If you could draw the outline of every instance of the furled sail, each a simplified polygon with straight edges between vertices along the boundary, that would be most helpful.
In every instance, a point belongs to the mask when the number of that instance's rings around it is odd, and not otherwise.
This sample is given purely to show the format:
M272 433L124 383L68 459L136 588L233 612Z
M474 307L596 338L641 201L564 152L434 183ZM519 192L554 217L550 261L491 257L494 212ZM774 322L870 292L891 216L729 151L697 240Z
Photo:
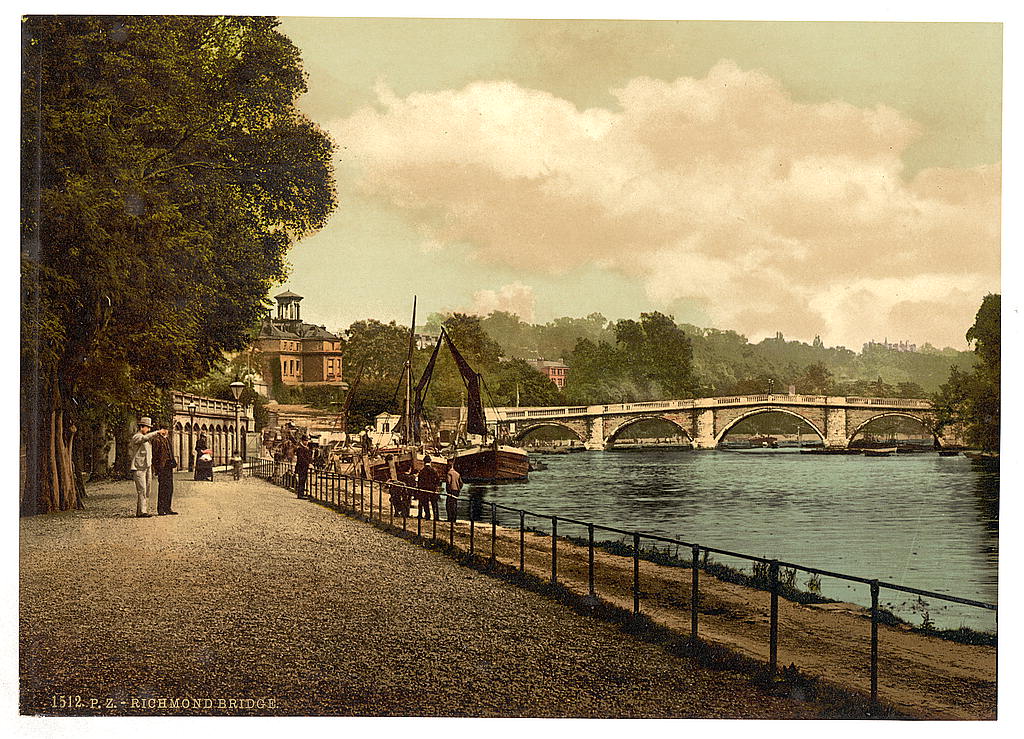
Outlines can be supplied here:
M431 380L435 364L443 339L439 336L431 356L417 385L414 390L414 398L412 411L413 431L413 440L418 441L422 438L421 433L421 421L423 408L425 401L426 390Z
M466 386L468 394L466 433L486 436L487 432L480 386L480 377L472 368L457 349L446 331L442 331L442 336L446 341Z

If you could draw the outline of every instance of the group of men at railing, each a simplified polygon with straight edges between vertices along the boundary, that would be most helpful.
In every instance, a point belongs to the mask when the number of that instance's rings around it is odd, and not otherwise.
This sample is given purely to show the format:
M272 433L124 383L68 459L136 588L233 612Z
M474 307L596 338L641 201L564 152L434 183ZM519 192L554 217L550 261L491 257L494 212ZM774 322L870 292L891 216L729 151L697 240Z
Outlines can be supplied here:
M429 520L440 520L439 501L444 494L447 521L457 522L459 497L463 487L462 477L453 465L444 465L443 472L434 466L429 456L424 457L422 467L417 470L411 462L408 468L398 469L393 456L389 454L385 456L389 471L389 480L382 482L389 494L391 510L395 516L408 517L412 514L412 501L417 503L417 517ZM309 482L309 469L330 471L329 467L315 464L315 453L306 437L301 437L295 444L291 460L275 458L272 476L274 481L294 489L298 498L310 498L312 486ZM363 475L353 475L352 480L359 479Z
M418 471L412 463L406 470L398 470L391 455L386 455L385 460L388 464L390 475L387 485L393 515L409 518L413 500L417 501L417 517L440 521L439 502L442 493L445 497L445 507L447 520L453 522L457 521L459 495L463 486L461 475L453 465L446 465L447 469L443 476L433 464L429 456L424 457L423 465Z

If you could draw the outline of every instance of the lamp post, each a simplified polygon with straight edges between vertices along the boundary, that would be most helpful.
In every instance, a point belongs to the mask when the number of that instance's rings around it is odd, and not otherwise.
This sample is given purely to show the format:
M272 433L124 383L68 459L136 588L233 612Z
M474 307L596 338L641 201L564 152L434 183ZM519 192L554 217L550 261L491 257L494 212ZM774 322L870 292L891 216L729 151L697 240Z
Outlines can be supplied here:
M235 401L235 434L233 456L237 456L240 447L239 440L239 401L244 385L241 381L236 380L229 385Z
M194 401L188 404L187 407L190 419L189 446L188 460L189 458L188 470L193 472L195 458L194 457L195 442L193 438L194 432L194 422L197 406Z
M768 380L768 394L771 395L773 394L773 389L774 381L771 377Z

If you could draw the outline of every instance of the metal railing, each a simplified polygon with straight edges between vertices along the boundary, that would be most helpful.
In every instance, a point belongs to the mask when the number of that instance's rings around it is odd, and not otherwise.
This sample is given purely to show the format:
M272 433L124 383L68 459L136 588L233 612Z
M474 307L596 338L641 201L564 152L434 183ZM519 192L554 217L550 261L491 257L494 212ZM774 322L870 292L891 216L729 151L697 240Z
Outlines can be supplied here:
M632 559L632 615L637 618L641 612L641 555L643 541L669 545L690 553L689 561L679 564L692 569L689 599L691 644L699 643L700 570L707 570L707 556L714 554L747 561L767 570L767 588L762 588L752 580L747 586L768 591L770 598L767 667L772 678L778 671L780 570L785 569L867 585L870 589L870 701L878 704L879 664L878 628L884 615L879 603L880 591L889 590L997 612L997 605L974 600L784 561L746 554L663 536L611 527L561 516L542 514L489 502L463 495L459 500L470 501L467 526L468 555L478 557L476 530L479 522L488 519L490 545L488 563L498 562L497 549L498 511L507 511L518 524L518 572L526 573L526 531L538 531L527 526L528 516L546 522L550 529L550 584L559 584L559 522L582 527L587 530L587 595L593 599L599 596L595 578L595 548L602 548L595 540L595 532L606 532L627 538ZM411 513L408 503L423 491L397 482L371 480L355 476L317 470L311 467L306 482L306 493L310 498L366 519L397 528L396 518L401 518L401 531L408 532ZM250 458L247 473L293 490L297 489L293 463ZM430 520L430 540L437 541L438 516L424 520L418 509L416 517L416 538L424 539L423 521ZM449 519L448 546L455 548L457 522ZM388 496L388 515L385 523L384 496Z

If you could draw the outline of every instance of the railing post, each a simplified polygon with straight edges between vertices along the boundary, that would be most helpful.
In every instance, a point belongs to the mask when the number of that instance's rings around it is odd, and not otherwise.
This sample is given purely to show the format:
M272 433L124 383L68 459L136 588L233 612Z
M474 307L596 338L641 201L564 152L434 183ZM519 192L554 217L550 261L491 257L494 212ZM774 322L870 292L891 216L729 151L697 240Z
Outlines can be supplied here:
M691 644L696 645L698 638L698 608L699 586L699 556L700 548L695 543L692 547L692 575L691 598Z
M589 522L588 527L588 590L591 598L595 597L596 593L595 584L595 573L594 540L594 524Z
M877 704L878 700L878 623L879 611L878 607L879 593L879 581L874 579L871 583L871 664L870 663L871 674L870 693L873 706Z
M771 678L775 677L777 670L778 624L778 594L779 566L777 560L771 560L769 569L771 599L770 603L769 668Z
M469 519L470 517L470 540L469 553L472 558L474 552L474 548L475 526L475 522L473 517L473 513L472 506L470 506Z
M557 517L552 515L551 520L551 584L557 584Z
M360 506L360 516L365 518L364 492L364 478L360 477L359 480Z
M634 617L639 615L640 609L639 571L640 536L639 532L634 532L633 537L633 594L634 603L633 610Z
M519 516L520 520L519 524L520 544L520 558L519 569L522 574L525 570L525 511L519 510Z
M490 562L492 567L496 560L496 505L493 501L491 504L491 549Z

